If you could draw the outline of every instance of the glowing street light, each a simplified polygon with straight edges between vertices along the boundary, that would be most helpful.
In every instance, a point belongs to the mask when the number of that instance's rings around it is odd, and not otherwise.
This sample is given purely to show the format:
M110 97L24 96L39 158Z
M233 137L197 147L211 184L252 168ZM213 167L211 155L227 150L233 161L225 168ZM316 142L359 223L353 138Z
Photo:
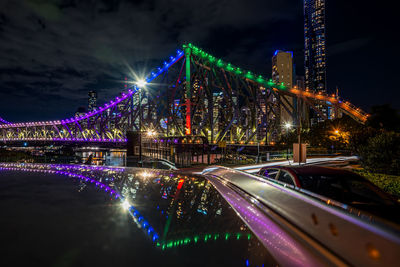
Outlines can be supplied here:
M156 132L153 130L148 130L146 134L147 134L148 137L152 137L156 135Z
M287 147L287 153L286 157L288 161L289 159L289 141L288 137L289 131L292 127L292 124L290 122L286 122L284 125L284 127L286 130L286 139L288 140L286 140L288 144Z
M142 88L147 84L146 80L142 79L138 79L140 80L136 81L136 85L140 88Z
M287 130L292 128L292 124L290 122L286 122L284 125L284 126Z

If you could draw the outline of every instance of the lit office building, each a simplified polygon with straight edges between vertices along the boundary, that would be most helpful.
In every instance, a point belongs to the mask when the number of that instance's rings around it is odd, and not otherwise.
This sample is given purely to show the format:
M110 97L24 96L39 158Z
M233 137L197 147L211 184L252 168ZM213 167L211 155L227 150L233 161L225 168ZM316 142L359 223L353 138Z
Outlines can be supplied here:
M96 108L97 108L97 92L95 91L89 91L88 96L88 110L89 112L92 111Z
M307 89L325 93L327 91L326 74L326 44L325 21L325 0L304 0L304 25L305 59L305 85ZM315 113L311 116L312 124L323 120L320 114L313 112ZM328 116L328 110L321 107L322 113Z
M293 57L293 53L289 51L283 51L277 50L272 58L272 79L275 83L279 84L283 83L285 87L292 88L293 86L294 78ZM279 102L281 103L280 108L280 124L290 123L293 124L294 120L292 116L295 111L295 105L293 97L287 96L280 96Z

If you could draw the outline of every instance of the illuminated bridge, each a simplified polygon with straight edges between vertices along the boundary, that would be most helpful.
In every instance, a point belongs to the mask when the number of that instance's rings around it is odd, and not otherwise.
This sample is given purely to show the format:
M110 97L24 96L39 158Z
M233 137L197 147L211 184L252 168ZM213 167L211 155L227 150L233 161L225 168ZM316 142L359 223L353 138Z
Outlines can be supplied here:
M60 120L48 121L13 123L0 118L0 140L4 143L26 142L59 143L103 143L122 145L127 142L127 131L139 131L139 121L143 130L152 129L162 136L203 136L212 144L221 141L245 144L252 142L264 144L274 140L280 133L280 110L284 109L290 114L294 122L301 120L298 110L310 107L326 119L321 109L329 105L337 112L343 112L363 124L367 120L368 114L336 96L319 93L309 90L301 90L297 88L288 88L283 84L276 84L262 76L242 69L209 54L189 43L164 62L162 66L153 70L145 79L146 83L139 87L139 83L132 82L131 86L114 99L100 107L83 115ZM282 96L289 96L295 98L296 108Z

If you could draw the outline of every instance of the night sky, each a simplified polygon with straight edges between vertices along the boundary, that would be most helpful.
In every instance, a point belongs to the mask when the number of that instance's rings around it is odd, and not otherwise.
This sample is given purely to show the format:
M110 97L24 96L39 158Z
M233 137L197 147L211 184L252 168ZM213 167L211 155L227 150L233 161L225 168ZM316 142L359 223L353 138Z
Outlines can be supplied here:
M123 87L122 80L129 75L129 67L141 74L157 66L171 55L185 42L191 42L212 54L240 67L271 77L271 57L276 49L294 51L297 74L303 75L303 2L291 0L219 0L185 1L149 0L139 1L117 0L33 0L29 1L15 0L0 0L0 116L9 121L22 121L60 119L73 115L79 106L87 106L87 91L94 89L99 93L99 104L119 94ZM328 88L332 93L337 85L342 97L368 111L372 105L388 103L400 109L399 72L400 57L397 50L398 44L395 40L398 33L395 11L387 5L380 6L359 0L332 0L327 2L327 72Z

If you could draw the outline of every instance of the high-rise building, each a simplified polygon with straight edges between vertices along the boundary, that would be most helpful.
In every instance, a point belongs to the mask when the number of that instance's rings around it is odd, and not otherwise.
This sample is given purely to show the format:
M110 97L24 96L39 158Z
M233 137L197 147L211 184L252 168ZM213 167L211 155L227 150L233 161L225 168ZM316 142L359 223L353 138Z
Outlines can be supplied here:
M290 51L283 51L277 50L272 58L272 79L275 83L279 84L283 83L286 87L291 88L294 86L294 78L293 57L293 53ZM293 117L295 105L293 97L287 96L280 96L280 103L281 101L280 110L280 124L289 123L294 123L294 119Z
M224 107L223 98L223 93L221 92L213 92L213 123L214 125L213 130L213 134L214 138L216 137L218 133L221 129L222 125L221 124L222 118L221 118L223 111Z
M325 0L304 0L304 19L305 65L305 76L306 88L318 91L326 91L326 45L325 22Z
M79 107L75 113L75 117L79 117L84 115L86 114L86 110L85 107Z
M75 117L78 118L85 115L86 113L86 108L84 107L79 107L75 113ZM85 127L87 124L86 120L82 120L78 123L82 126L80 127Z
M89 112L92 111L96 108L97 108L97 92L95 91L89 91L88 96L88 110Z
M304 0L304 25L305 59L305 84L307 89L319 92L327 92L326 71L326 44L325 21L325 0ZM311 119L313 123L324 120L318 113L314 113ZM322 112L327 116L327 110L320 106Z
M303 76L296 75L296 82L295 86L297 86L297 89L302 90L304 91L305 89L305 77Z

